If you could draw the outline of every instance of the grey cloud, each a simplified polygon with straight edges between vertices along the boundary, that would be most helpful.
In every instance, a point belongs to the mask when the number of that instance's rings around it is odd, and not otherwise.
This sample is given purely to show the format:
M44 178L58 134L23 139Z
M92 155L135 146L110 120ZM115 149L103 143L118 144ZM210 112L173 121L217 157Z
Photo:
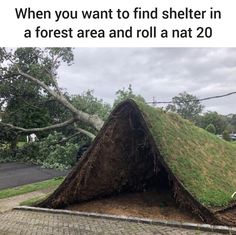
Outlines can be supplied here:
M157 100L169 100L174 96L181 92L186 91L195 95L201 98L236 91L236 48L80 48L76 48L74 52L75 54L75 62L71 67L62 66L60 70L60 85L68 90L71 94L77 94L90 89L94 89L97 96L105 101L112 103L115 96L115 92L122 87L126 87L131 83L135 92L145 97L145 99L151 101L153 96ZM210 110L215 110L221 113L236 113L236 95L224 99L205 102L205 111Z

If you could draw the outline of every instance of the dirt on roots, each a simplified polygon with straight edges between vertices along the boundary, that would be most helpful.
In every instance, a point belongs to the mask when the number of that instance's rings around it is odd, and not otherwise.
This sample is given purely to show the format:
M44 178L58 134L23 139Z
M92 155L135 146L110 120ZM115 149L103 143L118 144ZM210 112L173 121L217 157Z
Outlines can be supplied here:
M99 199L72 205L66 208L66 209L78 211L83 212L89 212L102 213L121 216L120 215L152 219L167 220L184 222L199 223L203 223L199 218L188 211L178 207L176 203L169 193L168 191L157 192L155 191L150 191L148 192L130 193L126 193L119 195L101 199Z
M126 101L114 110L100 132L87 152L80 160L56 191L38 206L42 207L57 208L67 208L86 211L99 212L111 214L119 214L155 218L164 218L194 222L198 222L194 215L197 215L203 222L214 224L227 224L227 217L224 222L221 216L216 216L215 213L197 201L172 172L161 155L146 123L142 113L132 101ZM163 199L166 191L168 191L169 197L166 208L161 206L160 200ZM179 207L173 205L174 200ZM190 214L185 214L187 209ZM174 215L169 218L170 214ZM178 207L184 212L182 213Z

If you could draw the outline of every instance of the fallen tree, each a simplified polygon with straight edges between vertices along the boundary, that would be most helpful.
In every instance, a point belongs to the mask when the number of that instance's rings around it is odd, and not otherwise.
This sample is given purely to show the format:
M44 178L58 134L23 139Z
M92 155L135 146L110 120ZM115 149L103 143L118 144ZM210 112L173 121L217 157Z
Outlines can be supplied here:
M54 193L38 205L42 207L57 208L62 208L72 204L125 192L137 192L152 187L160 189L164 188L169 190L179 205L190 210L207 223L236 225L236 201L231 197L236 188L236 173L235 169L236 163L236 146L226 142L183 119L173 113L166 113L161 110L153 108L143 103L127 100L116 107L86 153Z
M104 122L98 115L85 112L75 107L66 94L59 86L57 81L58 77L57 71L61 63L71 64L73 60L73 53L71 48L18 48L14 51L8 50L4 48L0 48L0 112L3 111L3 119L0 123L1 127L6 129L15 133L14 138L16 143L18 135L42 132L63 128L74 125L74 130L87 136L92 139L96 136L93 134L100 130ZM46 103L52 99L55 104L62 107L69 112L66 117L60 118L55 123L56 118L52 117L48 118L48 111L42 103ZM27 115L22 119L23 114L30 112L31 108L33 109L32 113L37 114L37 118L26 122ZM90 127L91 131L85 130L82 126ZM41 118L42 116L42 123L38 123ZM19 112L19 115L14 115ZM60 116L60 112L57 114Z

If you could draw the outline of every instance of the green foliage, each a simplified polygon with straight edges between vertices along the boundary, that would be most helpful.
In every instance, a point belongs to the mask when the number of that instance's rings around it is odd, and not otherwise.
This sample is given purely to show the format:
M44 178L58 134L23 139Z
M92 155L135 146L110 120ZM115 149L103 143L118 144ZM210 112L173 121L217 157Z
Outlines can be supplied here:
M85 143L86 139L81 138L79 143L74 143L73 140L65 143L61 143L64 137L63 133L54 132L53 134L49 134L48 138L43 139L38 142L28 143L24 144L22 148L20 149L16 155L16 160L21 161L32 162L32 163L41 165L46 168L55 168L61 170L71 168L75 164L76 158L76 153L81 145Z
M52 151L50 151L46 159L45 158L42 162L43 167L48 168L66 169L71 168L75 163L75 158L77 150L78 152L79 145L70 143L68 143L63 146L61 145L56 145ZM39 152L42 153L42 151Z
M205 129L206 129L207 126L211 124L214 125L214 126L216 130L216 134L222 134L222 133L225 129L229 123L228 122L226 117L217 113L218 112L208 112L203 115L198 117L197 124L199 126Z
M18 75L16 69L13 64L6 67L2 67L5 65L1 65L1 70L3 70L3 75L1 76L0 93L0 98L6 102L3 104L7 106L4 108L5 114L3 120L5 122L24 127L38 127L39 124L47 125L48 121L48 118L46 114L46 110L43 104L44 96L41 91L40 87ZM42 65L39 58L40 54L40 50L36 48L19 48L15 50L14 54L11 59L16 58L18 66L25 72L29 73L34 76L39 76L39 72L45 79L49 80L49 76L48 76L45 71L42 75ZM38 122L33 125L33 118L37 118Z
M17 67L23 72L35 77L52 88L56 86L53 79L50 78L52 73L57 79L57 70L61 63L67 63L69 66L73 61L73 54L71 48L19 48L6 51L3 47L0 50L0 77L1 81L0 86L0 111L4 111L3 122L26 128L38 128L64 121L68 116L68 111L53 98L44 91L40 86L18 74ZM16 138L15 133L8 133L8 141L12 141Z
M9 129L5 127L1 127L0 134L0 145L2 145L4 146L0 146L0 149L7 144L9 140L11 140L13 135L15 134L13 133L9 130Z
M38 159L41 159L41 155L39 153L40 147L40 143L38 142L30 142L28 143L27 143L21 148L17 151L15 158L16 161L29 162L36 164ZM43 160L43 155L42 158Z
M30 97L26 98L23 94L20 98L12 98L8 103L8 105L5 111L6 113L5 117L3 118L3 122L7 123L11 123L15 125L27 128L35 128L49 125L50 121L50 117L48 112L45 106L37 106L39 107L33 106L33 96L31 99ZM27 100L28 98L28 104L27 104ZM30 102L32 104L28 105ZM38 100L36 101L34 102L38 102ZM37 97L34 98L37 99Z
M125 88L121 89L116 92L116 98L113 104L113 108L114 107L119 103L125 100L131 98L129 99L133 99L141 102L145 102L145 99L140 95L135 95L133 92L132 86L130 83L127 89L127 91Z
M236 132L236 114L235 115L234 113L230 119L230 124L232 125L233 129L232 131Z
M29 184L17 187L6 189L0 190L0 199L11 197L24 194L27 193L43 189L52 188L50 187L55 187L61 184L64 179L64 177L55 177L55 178L48 180L31 184Z
M15 161L15 160L14 156L12 152L9 148L10 147L8 147L1 145L0 146L0 163L4 163L11 162Z
M216 129L214 125L213 124L209 124L206 128L205 130L213 134L216 134Z
M87 113L90 114L95 114L97 115L104 120L106 120L106 119L110 113L111 109L111 106L103 101L102 99L99 99L94 96L94 91L92 90L88 90L88 91L83 93L80 95L73 95L71 98L71 102L77 109Z
M166 109L177 113L183 117L185 119L192 120L190 121L195 121L197 117L202 111L204 107L197 98L197 97L192 95L185 92L181 93L179 95L172 98L172 104L169 104Z
M230 134L228 130L224 130L222 134L222 138L227 141L230 141L230 138L229 134Z

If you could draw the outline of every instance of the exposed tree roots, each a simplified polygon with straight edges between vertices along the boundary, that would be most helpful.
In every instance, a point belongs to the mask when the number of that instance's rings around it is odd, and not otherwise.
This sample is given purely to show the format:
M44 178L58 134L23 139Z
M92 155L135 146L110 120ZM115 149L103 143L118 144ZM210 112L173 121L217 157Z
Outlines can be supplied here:
M117 109L113 111L112 115L99 134L92 145L67 177L60 187L50 196L43 202L37 206L53 208L62 208L75 203L117 194L124 192L138 192L148 190L148 188L164 189L168 189L179 205L190 210L204 221L208 223L236 225L236 213L230 211L222 215L217 216L210 210L199 203L194 198L185 188L172 173L161 156L141 114L135 105L131 102L127 102L123 105L120 105Z

